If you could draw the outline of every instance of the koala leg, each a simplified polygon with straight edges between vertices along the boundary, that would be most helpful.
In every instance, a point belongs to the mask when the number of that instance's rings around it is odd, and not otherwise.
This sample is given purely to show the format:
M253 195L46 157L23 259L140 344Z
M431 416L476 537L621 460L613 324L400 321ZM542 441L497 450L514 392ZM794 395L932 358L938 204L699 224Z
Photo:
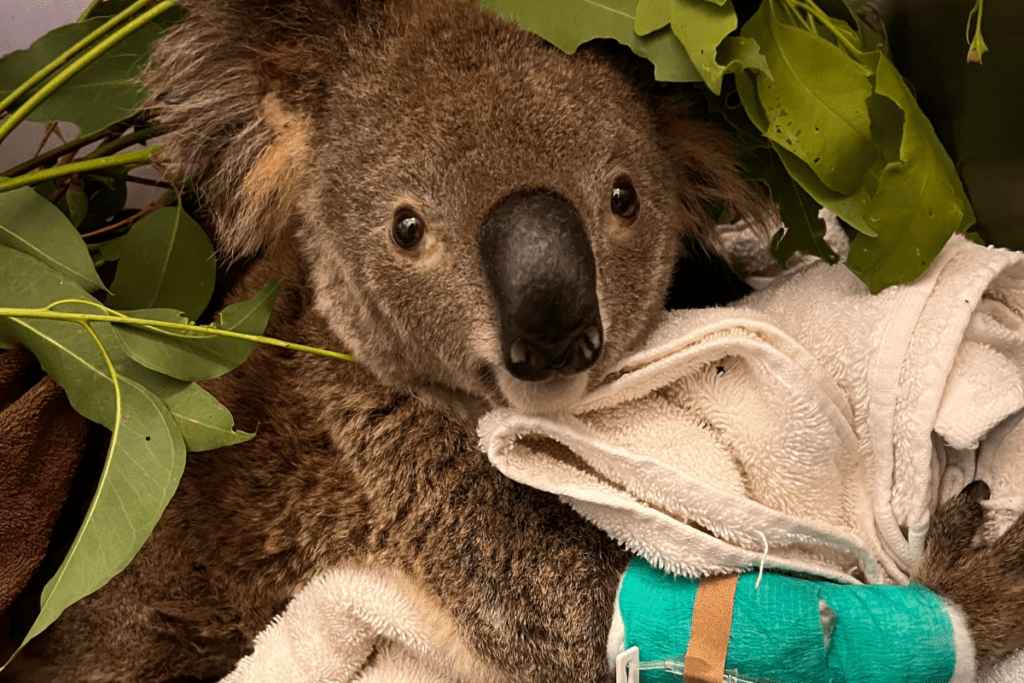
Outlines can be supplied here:
M911 578L960 606L965 613L975 644L978 664L982 666L1008 654L1024 645L1024 517L1019 518L992 546L977 546L973 541L982 523L983 511L979 501L988 499L991 490L983 481L974 481L936 511L926 538L925 556Z

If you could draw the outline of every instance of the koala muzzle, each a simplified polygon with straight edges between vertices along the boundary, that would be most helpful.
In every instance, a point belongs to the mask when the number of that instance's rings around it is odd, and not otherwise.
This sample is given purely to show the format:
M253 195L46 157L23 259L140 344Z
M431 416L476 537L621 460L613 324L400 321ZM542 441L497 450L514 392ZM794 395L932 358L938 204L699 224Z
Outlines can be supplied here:
M515 193L498 202L485 217L480 234L479 245L488 285L498 312L501 348L505 366L514 377L526 381L542 381L556 374L570 375L585 371L598 360L603 344L603 329L597 300L595 259L581 218L569 201L551 191L536 189Z

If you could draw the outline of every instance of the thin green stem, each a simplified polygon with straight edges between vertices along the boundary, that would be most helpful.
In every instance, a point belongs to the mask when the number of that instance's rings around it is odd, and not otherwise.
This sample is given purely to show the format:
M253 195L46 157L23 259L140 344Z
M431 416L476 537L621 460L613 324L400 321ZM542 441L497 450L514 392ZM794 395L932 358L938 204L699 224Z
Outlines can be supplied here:
M43 101L70 79L116 44L157 16L168 10L176 4L174 0L165 0L121 27L76 59L43 85L20 107L12 113L0 127L0 142ZM144 4L149 0L139 0L129 8L120 13L103 25L112 25L130 9ZM0 105L0 111L14 102L9 95ZM27 83L35 79L37 72ZM26 91L22 90L18 97Z
M84 158L86 160L93 159L109 155L136 144L139 144L160 133L160 128L157 126L152 126L135 131L132 133L118 138L106 144L102 145Z
M66 154L75 151L109 135L111 130L107 129L90 135L73 140L0 173L0 175L11 177L23 174L37 167L59 159Z
M85 10L79 17L75 22L81 22L87 19L89 14L104 0L92 0L89 6Z
M139 0L113 17L86 36L34 74L0 102L0 114L4 111L14 102L36 85L66 63L69 59L94 42L114 26L122 22L129 16L149 2L149 0ZM93 9L94 3L83 16Z
M815 33L813 26L813 20L809 21L798 11L791 0L784 0L782 7L786 10L788 15L794 20L802 24L805 29L813 33Z
M62 165L29 173L13 178L0 178L0 192L18 188L27 185L31 185L63 176L117 166L145 164L156 153L162 149L162 145L158 145L122 154L95 159L89 159Z
M80 323L96 343L104 359L111 377L115 394L115 409L111 437L103 469L98 482L98 488L90 504L80 528L86 528L95 511L100 492L108 480L107 475L113 461L112 455L117 444L122 420L122 399L118 375L112 362L101 340L92 328L85 322ZM55 585L70 565L66 560L61 565L57 573L51 580L49 585ZM67 556L73 556L83 536L80 532L75 538ZM45 599L42 606L45 610Z
M262 336L252 335L211 327L136 318L108 309L97 303L84 300L62 300L44 308L29 309L17 308L0 308L0 317L47 319L80 323L101 322L137 325L196 333L227 337L289 349L340 360L355 361L352 357L345 354ZM93 305L106 310L108 314L65 313L49 310L54 305L67 303L77 303Z
M823 11L811 0L786 0L794 6L802 8L814 17L834 35L838 41L846 47L849 52L862 55L863 51L861 47L850 42L848 38L842 33L834 28L833 22L838 21L828 15Z

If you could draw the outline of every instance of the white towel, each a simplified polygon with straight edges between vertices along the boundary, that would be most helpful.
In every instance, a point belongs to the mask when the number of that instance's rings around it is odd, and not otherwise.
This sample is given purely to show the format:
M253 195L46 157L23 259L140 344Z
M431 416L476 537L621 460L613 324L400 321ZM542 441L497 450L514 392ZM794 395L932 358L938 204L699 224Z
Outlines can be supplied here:
M256 639L254 652L242 660L233 672L223 679L223 683L453 683L447 676L447 660L442 648L437 647L436 640L445 627L434 623L432 615L421 608L420 601L397 575L364 567L342 567L327 572L304 587L283 612Z
M1004 530L1024 508L1024 317L1024 265L1020 254L981 247L955 236L922 279L874 296L844 267L805 263L732 307L669 313L645 346L629 357L569 414L541 417L498 410L481 420L481 442L495 466L511 478L554 493L636 553L672 572L693 576L760 566L801 571L840 581L903 583L920 555L929 515L937 503L977 477L992 486L985 531L989 539ZM325 575L304 589L227 681L412 681L431 683L447 680L443 657L430 646L430 630L398 583L365 570L343 569ZM1004 661L980 679L992 683L1024 680L1024 655Z
M767 289L726 308L670 312L645 346L622 362L606 381L566 415L536 416L496 410L481 421L481 440L494 465L513 479L561 495L573 507L657 566L689 576L757 567L767 546L769 567L805 571L836 580L904 583L921 554L930 513L938 501L980 475L992 481L991 509L1019 515L1024 487L1018 411L1024 406L1024 268L1021 253L985 248L955 236L925 275L911 285L891 288L874 297L846 268L818 263L782 275ZM993 441L980 444L994 427Z

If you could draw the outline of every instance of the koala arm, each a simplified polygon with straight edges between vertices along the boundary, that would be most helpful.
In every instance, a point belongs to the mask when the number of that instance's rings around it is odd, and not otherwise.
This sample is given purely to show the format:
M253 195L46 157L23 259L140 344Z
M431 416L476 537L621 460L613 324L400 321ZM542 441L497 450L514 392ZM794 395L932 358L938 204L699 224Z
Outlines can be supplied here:
M369 562L395 568L424 589L433 604L445 611L455 625L456 637L480 662L452 672L470 679L496 680L603 681L611 676L605 653L618 584L629 558L605 533L583 521L575 512L550 495L518 485L494 470L466 431L452 422L438 431L439 416L426 416L416 399L399 399L378 429L347 422L345 432L376 432L373 437L400 440L382 451L400 454L388 464L366 462L360 488L369 501L367 548ZM382 448L359 448L370 458Z

